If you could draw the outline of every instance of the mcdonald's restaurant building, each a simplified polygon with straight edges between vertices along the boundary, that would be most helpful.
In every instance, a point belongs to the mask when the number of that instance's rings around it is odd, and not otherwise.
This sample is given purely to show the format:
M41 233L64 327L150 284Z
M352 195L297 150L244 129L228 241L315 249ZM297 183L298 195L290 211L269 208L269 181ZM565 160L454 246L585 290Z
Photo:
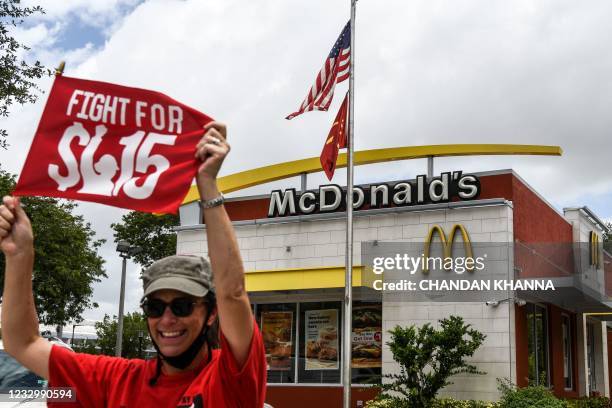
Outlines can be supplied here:
M458 315L487 337L470 361L487 375L457 375L441 394L462 399L498 400L497 378L507 378L522 387L531 383L547 385L557 396L573 398L588 395L610 396L612 359L607 357L612 343L612 330L606 322L612 319L612 258L600 242L606 227L587 207L567 208L561 211L553 207L512 169L471 174L445 173L441 175L358 186L355 191L353 285L352 342L352 406L361 406L376 395L381 376L400 371L386 343L390 340L389 330L396 326L433 324L450 315ZM265 344L268 363L267 402L276 407L341 407L342 379L343 309L346 224L341 186L331 185L303 192L298 189L276 190L266 195L229 198L224 205L234 225L246 271L247 288ZM556 289L550 294L508 289L506 296L474 301L410 301L389 299L373 287L371 274L363 263L361 248L387 242L406 242L422 245L442 239L451 247L463 240L466 247L485 241L505 244L511 250L491 261L518 278L551 279ZM195 198L189 194L180 210L177 253L207 255L205 221ZM455 248L454 257L463 251Z

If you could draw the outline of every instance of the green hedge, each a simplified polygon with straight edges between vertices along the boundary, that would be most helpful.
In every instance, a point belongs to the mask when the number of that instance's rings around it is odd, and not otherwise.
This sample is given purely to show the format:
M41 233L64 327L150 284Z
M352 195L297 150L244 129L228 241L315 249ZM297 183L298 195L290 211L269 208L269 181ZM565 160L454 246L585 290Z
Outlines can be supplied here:
M592 397L590 398L585 398L574 400L566 400L567 408L612 408L612 404L610 399L605 397Z
M493 402L474 400L458 400L451 398L442 398L434 401L430 408L498 408L499 406L497 403Z
M524 387L526 388L516 389L506 393L499 402L493 402L469 400L458 400L451 398L436 399L430 406L430 408L540 408L612 408L612 404L610 398L600 397L594 397L575 400L564 400L554 397L549 390L543 387ZM367 401L366 408L409 408L406 402L399 399L388 398L386 399Z
M501 408L498 404L494 402L467 400L459 400L451 398L441 398L433 401L429 408ZM409 408L406 402L399 399L391 398L386 398L388 399L373 400L366 403L366 408Z

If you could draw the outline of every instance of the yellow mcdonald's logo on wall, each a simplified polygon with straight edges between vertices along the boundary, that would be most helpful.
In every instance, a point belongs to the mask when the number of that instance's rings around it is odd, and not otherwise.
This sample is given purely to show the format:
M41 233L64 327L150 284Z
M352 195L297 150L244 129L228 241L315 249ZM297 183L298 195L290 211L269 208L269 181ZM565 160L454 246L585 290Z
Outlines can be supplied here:
M590 255L589 264L595 268L599 268L600 263L599 261L600 257L599 252L599 236L592 230L589 235L590 235L589 240L589 249Z
M448 237L448 239L442 227L438 225L434 225L429 231L424 248L424 256L425 260L423 270L426 274L429 270L427 261L430 255L431 247L432 242L436 233L439 235L443 248L443 254L445 259L452 258L452 251L453 243L458 231L460 232L464 243L465 253L466 258L474 258L473 254L473 250L470 238L467 231L463 225L459 224L455 224L452 228ZM472 272L474 268L473 265L466 270Z

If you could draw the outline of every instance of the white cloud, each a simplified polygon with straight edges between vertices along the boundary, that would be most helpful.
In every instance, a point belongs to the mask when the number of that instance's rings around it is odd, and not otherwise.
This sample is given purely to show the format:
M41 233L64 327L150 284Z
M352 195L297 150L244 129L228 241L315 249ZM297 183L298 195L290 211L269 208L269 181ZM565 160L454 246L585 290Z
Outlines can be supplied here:
M35 25L27 27L22 25L15 27L9 27L10 33L16 40L32 49L33 53L37 50L48 48L54 45L57 35L62 27L62 23L56 22L53 24L48 25L44 23L39 23Z
M608 113L612 106L612 59L607 40L612 34L607 18L612 12L612 3L605 1L575 2L564 0L490 2L485 0L441 1L390 1L357 3L356 80L356 148L360 150L385 147L451 143L512 143L561 145L563 157L473 157L436 159L436 170L453 169L472 171L513 168L551 202L561 205L589 205L585 198L612 194L612 173L610 167L612 116ZM205 2L197 0L136 2L131 1L73 1L45 3L47 28L72 22L76 18L96 27L111 27L103 44L62 52L59 44L46 44L37 30L29 33L44 48L33 51L53 63L68 56L66 75L158 90L228 123L233 150L222 172L226 174L283 161L317 156L347 85L340 83L330 113L310 112L289 122L283 118L298 107L350 13L346 1L302 2L280 0ZM20 170L42 108L42 102L14 111L12 117L0 124L10 130L12 147L8 153L0 152L1 165L15 171ZM409 178L425 171L425 160L357 167L356 182ZM103 251L111 278L97 287L96 300L103 302L105 312L115 314L120 264L111 243ZM122 212L94 204L82 207L102 236L110 238L108 227ZM130 307L137 306L139 281L130 278ZM312 175L309 186L325 181L321 175ZM612 218L612 207L599 215ZM48 90L51 80L45 80L42 87Z
M44 9L45 13L37 18L48 21L57 21L71 17L75 17L90 25L103 28L110 21L121 15L122 11L127 10L137 5L142 0L63 0L59 2L55 0L23 0L22 3L24 7L32 7L38 5Z

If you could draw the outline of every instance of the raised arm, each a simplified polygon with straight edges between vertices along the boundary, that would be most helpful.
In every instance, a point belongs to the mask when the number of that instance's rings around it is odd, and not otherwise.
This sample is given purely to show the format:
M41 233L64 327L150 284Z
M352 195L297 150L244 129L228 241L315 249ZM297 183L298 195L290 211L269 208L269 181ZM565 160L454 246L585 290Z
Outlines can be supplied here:
M204 210L208 247L208 253L211 263L216 291L220 327L238 364L242 366L246 361L253 332L253 318L245 285L244 269L233 227L223 205ZM222 163L230 149L226 139L226 126L217 122L211 122L205 127L206 131L205 135L197 146L196 157L202 161L196 177L199 193L202 200L212 200L220 195L217 185L217 175Z
M33 297L32 284L32 274L34 258L33 237L30 221L20 204L19 199L7 196L3 198L3 203L0 207L0 249L4 253L6 262L4 288L2 300L2 326L3 344L6 351L27 368L45 379L49 378L48 372L49 358L52 344L39 335L39 325Z

